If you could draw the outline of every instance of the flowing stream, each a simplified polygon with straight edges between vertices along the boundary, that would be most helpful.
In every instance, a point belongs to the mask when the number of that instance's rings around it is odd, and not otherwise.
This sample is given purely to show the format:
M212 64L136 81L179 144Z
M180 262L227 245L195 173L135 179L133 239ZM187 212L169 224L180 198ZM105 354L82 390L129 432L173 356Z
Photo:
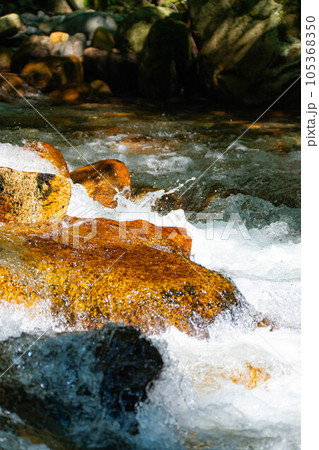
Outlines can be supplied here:
M69 213L81 217L107 217L123 220L143 219L162 225L185 227L192 238L192 259L203 266L228 275L236 284L247 301L272 322L273 327L253 328L247 316L231 322L226 314L210 325L208 339L201 340L188 336L174 328L152 338L160 350L166 364L161 376L150 393L149 400L140 406L138 412L139 434L133 438L139 449L300 449L300 149L299 117L276 111L264 117L236 142L236 140L259 115L261 111L218 110L203 104L150 105L113 100L108 106L84 105L73 107L39 107L41 112L61 134L52 129L36 112L26 106L0 105L0 160L13 158L14 149L29 140L39 140L50 143L61 150L71 170L102 159L115 158L124 162L131 174L136 197L134 202L119 196L116 210L108 210L90 199L83 188L73 185ZM0 339L17 336L24 332L40 333L50 326L61 331L47 308L29 311L2 302L0 308ZM245 373L250 366L268 375L250 390L244 383L234 383L233 374ZM0 448L11 448L6 434L0 431ZM47 448L22 440L19 448ZM171 202L158 203L163 194L169 192ZM172 201L177 209L171 210ZM234 146L224 152L235 141Z

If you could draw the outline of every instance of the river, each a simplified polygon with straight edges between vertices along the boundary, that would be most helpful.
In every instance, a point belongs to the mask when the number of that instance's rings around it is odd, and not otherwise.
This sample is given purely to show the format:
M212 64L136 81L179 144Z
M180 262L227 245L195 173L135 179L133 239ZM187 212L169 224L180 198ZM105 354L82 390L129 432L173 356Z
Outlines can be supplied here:
M108 105L84 105L69 107L36 106L55 129L27 105L0 105L0 144L1 160L17 146L28 140L40 140L51 144L61 150L71 170L102 159L115 158L124 162L130 172L137 197L135 202L119 197L116 210L108 210L89 199L84 190L73 186L70 213L82 217L108 217L124 220L145 219L158 224L185 227L192 238L192 259L203 266L228 275L236 284L246 300L271 321L272 326L255 329L244 315L232 322L227 315L222 316L209 327L207 339L198 340L173 328L151 338L159 348L166 364L161 376L150 393L149 400L140 406L138 412L139 434L133 438L139 449L300 449L300 117L292 112L271 111L244 133L263 111L255 110L219 109L202 102L191 103L151 104L113 99ZM39 333L50 326L57 330L62 330L47 310L37 310L37 314L2 302L0 306L0 339L17 336L24 332ZM233 383L231 374L244 372L251 366L269 375L250 390L244 383ZM13 449L7 434L0 431L0 448ZM47 447L23 441L23 448L43 449ZM157 202L165 192L170 192L170 200ZM170 210L173 203L178 209Z

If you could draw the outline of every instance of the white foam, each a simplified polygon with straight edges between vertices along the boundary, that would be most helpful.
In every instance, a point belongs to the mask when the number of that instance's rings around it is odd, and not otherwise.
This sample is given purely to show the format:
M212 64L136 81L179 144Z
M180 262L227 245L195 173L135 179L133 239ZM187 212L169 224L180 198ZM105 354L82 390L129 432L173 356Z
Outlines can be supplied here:
M5 167L26 172L37 172L53 174L58 174L58 170L52 163L45 159L40 157L33 151L25 149L16 145L12 145L8 143L0 144L0 167Z

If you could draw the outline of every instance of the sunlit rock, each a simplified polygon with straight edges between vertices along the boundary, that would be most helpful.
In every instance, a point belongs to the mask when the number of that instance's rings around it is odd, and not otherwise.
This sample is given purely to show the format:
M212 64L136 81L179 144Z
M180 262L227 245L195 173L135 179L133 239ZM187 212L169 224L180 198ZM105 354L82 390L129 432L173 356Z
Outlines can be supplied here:
M19 30L21 26L21 23L20 18L18 14L12 13L13 14L8 14L4 16L0 17L0 38L4 38L3 37L15 35Z
M241 305L240 295L233 283L220 274L206 269L190 261L185 255L189 255L191 241L184 229L156 227L144 221L130 223L101 219L94 220L71 219L52 227L31 228L8 225L0 230L2 255L8 258L0 267L0 276L3 281L0 285L1 298L31 306L35 300L50 302L52 310L58 319L70 325L80 325L86 328L99 327L110 320L136 326L148 333L158 332L172 325L183 331L193 334L201 333L223 311ZM9 262L20 260L19 269Z
M24 147L25 149L34 151L38 156L47 160L58 170L59 174L69 178L70 174L65 160L61 152L57 149L51 145L43 142L37 141L27 142Z
M117 207L117 201L114 197L119 192L126 191L124 195L128 196L131 184L130 174L124 163L116 160L103 160L75 170L70 175L73 182L82 184L85 188L89 196L98 201L106 207L113 208Z
M230 100L246 104L256 104L269 103L283 93L288 86L300 76L300 1L272 0L246 1L228 0L224 1L208 0L187 0L194 37L197 43L200 54L199 63L199 72L202 83L208 95L213 96L220 95ZM292 96L292 105L295 105L299 92Z
M138 404L146 399L152 383L159 375L163 365L162 357L151 342L136 329L115 324L109 324L100 330L76 333L65 333L40 337L26 334L0 343L0 407L5 409L9 417L19 417L19 426L14 426L10 418L6 423L6 430L12 430L18 436L29 437L34 444L47 444L42 448L111 448L132 449L129 437L139 432L136 417ZM23 354L29 346L30 350ZM19 359L18 366L14 363Z
M71 193L71 186L70 181L63 176L53 174L25 172L2 167L0 170L0 189L1 193L0 202L0 222L12 222L24 224L57 221L61 220L66 215Z
M52 41L54 45L58 43L63 43L67 41L69 37L69 35L68 33L60 32L54 32L50 34L50 38Z

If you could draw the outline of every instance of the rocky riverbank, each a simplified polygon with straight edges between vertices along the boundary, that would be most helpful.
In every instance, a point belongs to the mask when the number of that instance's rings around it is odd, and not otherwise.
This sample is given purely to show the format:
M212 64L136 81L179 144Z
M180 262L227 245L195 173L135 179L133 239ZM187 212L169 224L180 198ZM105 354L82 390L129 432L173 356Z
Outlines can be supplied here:
M223 101L248 105L262 105L279 96L300 75L300 39L298 2L288 2L276 0L242 1L229 0L221 4L215 0L178 2L160 2L156 5L145 0L144 2L78 2L78 10L72 11L66 2L45 11L16 13L19 8L10 10L10 3L5 10L8 14L0 17L0 80L0 100L11 103L24 96L56 104L73 104L85 102L105 102L112 95L166 99L187 96L200 96ZM286 99L294 104L298 95L298 86ZM85 8L94 6L97 10Z

